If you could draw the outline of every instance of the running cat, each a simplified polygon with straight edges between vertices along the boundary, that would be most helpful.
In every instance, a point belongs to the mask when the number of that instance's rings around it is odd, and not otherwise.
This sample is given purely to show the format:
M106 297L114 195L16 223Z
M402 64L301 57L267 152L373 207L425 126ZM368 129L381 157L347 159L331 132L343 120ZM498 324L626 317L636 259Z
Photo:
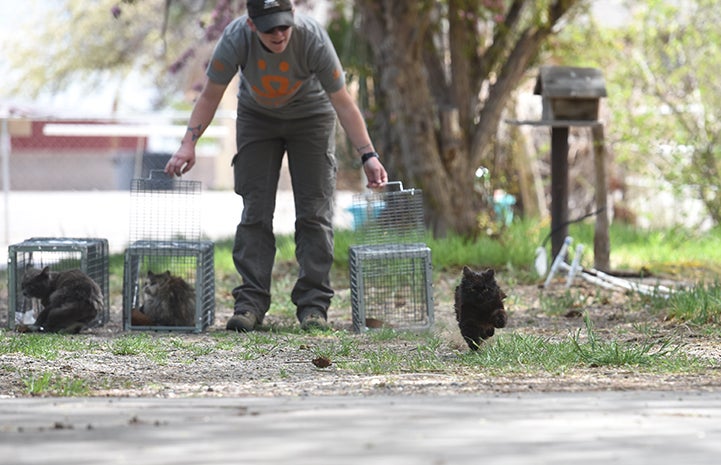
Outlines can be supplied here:
M455 288L455 311L461 334L471 350L478 350L482 340L487 339L494 335L494 328L502 328L506 326L507 320L507 315L504 309L503 299L507 296L498 286L495 280L493 268L482 272L476 272L464 265L461 283Z
M23 328L27 331L68 333L75 334L84 328L96 318L104 309L103 296L101 289L88 275L78 269L53 272L46 266L42 270L30 267L26 269L21 283L21 290L26 297L41 299L42 308L34 324Z
M150 319L157 326L194 326L196 304L195 291L182 277L174 276L168 271L158 274L148 271L147 278L143 285L143 293L144 301L140 311Z

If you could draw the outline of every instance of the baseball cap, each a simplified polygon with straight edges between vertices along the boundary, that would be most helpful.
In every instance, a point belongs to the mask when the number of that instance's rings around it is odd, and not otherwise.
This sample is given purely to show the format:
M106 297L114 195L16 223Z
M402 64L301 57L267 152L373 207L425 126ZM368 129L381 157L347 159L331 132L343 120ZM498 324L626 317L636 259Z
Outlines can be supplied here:
M248 15L259 30L263 32L267 32L278 26L293 26L294 22L293 11L293 7L290 0L247 0L247 7Z

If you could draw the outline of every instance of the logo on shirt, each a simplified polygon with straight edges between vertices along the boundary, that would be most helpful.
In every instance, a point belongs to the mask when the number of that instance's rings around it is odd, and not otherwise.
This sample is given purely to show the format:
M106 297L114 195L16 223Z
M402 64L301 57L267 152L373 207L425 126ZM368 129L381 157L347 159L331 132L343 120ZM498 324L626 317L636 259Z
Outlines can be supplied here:
M302 81L297 81L293 83L287 75L290 69L290 64L282 60L278 65L278 73L274 74L272 70L268 70L268 63L264 60L260 59L257 64L258 68L263 74L260 78L260 87L253 85L252 89L255 95L256 101L262 105L276 107L281 106L288 102L298 90L302 84Z

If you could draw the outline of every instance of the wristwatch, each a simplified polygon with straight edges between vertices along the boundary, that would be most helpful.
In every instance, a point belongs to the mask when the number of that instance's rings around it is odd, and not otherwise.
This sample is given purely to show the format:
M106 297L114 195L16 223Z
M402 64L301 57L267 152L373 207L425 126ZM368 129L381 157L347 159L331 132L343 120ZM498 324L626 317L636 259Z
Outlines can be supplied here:
M369 152L365 153L361 156L361 160L362 164L365 164L369 159L374 158L379 158L379 154L377 152L373 151L374 152Z

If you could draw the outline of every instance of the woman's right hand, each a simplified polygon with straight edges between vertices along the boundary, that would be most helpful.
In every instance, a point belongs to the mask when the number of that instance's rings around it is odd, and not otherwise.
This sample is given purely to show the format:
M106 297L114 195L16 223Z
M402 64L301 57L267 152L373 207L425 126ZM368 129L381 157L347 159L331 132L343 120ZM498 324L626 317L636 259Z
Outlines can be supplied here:
M164 170L169 176L177 176L179 177L191 170L195 164L196 155L195 152L195 146L192 144L183 143L180 147L167 163Z
M368 183L367 184L367 188L379 188L384 186L388 181L388 175L383 165L378 158L374 157L369 159L362 165L365 172Z

